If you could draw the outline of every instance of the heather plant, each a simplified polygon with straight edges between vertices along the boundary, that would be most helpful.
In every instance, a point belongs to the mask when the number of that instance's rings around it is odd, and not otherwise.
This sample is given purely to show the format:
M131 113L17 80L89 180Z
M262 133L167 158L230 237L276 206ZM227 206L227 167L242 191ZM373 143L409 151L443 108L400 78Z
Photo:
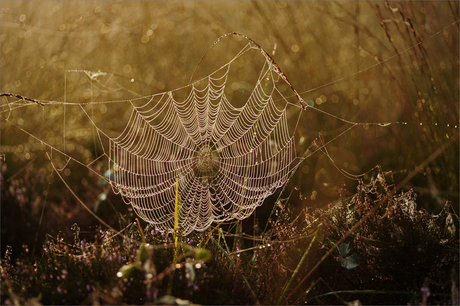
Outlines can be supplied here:
M10 247L2 260L2 300L9 304L19 303L64 304L129 304L162 303L239 304L312 303L324 305L352 302L358 300L363 304L387 304L418 303L455 304L458 297L457 271L458 267L458 234L454 224L459 220L448 202L438 215L419 208L413 191L394 193L394 185L388 185L384 174L380 173L366 183L361 182L356 193L327 209L306 208L299 216L286 209L279 209L277 222L264 239L252 242L255 246L249 248L250 239L240 244L243 248L231 248L229 236L220 231L182 237L178 253L170 237L159 234L153 230L141 231L136 222L120 232L98 229L91 231L94 235L93 243L81 238L81 228L76 224L72 226L73 238L66 241L61 237L48 237L40 256L31 261L29 256L30 250L24 245L24 254L13 263ZM329 256L323 258L340 240L344 240ZM359 220L364 220L356 230L349 231ZM292 278L292 286L286 287Z
M458 56L459 8L453 1L397 2L379 1L365 2L191 2L1 2L1 10L1 174L1 299L3 304L352 304L458 304L459 236ZM233 154L223 155L212 145L196 147L189 158L198 162L190 173L200 179L187 186L184 152L170 146L177 138L185 145L189 138L179 129L205 114L224 121L214 135L226 135ZM155 164L139 166L137 157L123 158L151 152L162 147ZM227 133L232 117L248 102L252 110L242 114L238 132ZM166 141L152 136L146 125L164 123ZM188 207L191 198L195 203L214 202L217 207L195 210ZM150 106L159 101L181 116L174 116ZM225 194L234 197L237 208L225 210ZM185 111L188 100L198 110L195 117ZM223 170L241 169L238 175L218 176ZM233 141L240 134L251 135L243 142ZM224 94L232 107L217 99ZM208 224L211 209L218 216ZM205 133L186 135L206 139ZM231 155L241 156L239 160L229 162ZM268 104L272 113L261 111ZM257 98L247 98L255 91Z
M342 299L350 301L358 298L364 304L379 304L428 303L423 290L430 292L429 303L444 304L455 304L457 294L455 287L458 262L458 232L454 225L458 217L452 208L450 202L446 202L442 210L437 214L429 213L417 204L416 194L412 191L395 193L395 185L389 185L384 175L380 173L367 183L360 183L355 194L325 212L320 213L321 217L317 218L311 213L306 213L306 224L321 222L325 225L322 248L328 250L339 240L345 238L343 242L317 273L324 280L329 280L328 285L338 291L343 291ZM377 294L367 296L369 287L376 288L385 288L385 295ZM327 265L342 269L343 273L336 273L329 275ZM352 233L347 232L360 220L365 220ZM328 301L334 304L335 297ZM328 300L320 300L327 304Z
M61 237L49 237L43 248L41 258L35 262L25 256L15 262L11 261L11 249L8 250L2 262L2 300L7 304L25 303L56 304L120 304L124 303L137 304L166 301L170 295L179 293L185 298L194 296L194 292L198 290L198 285L203 282L200 269L205 267L205 261L209 259L209 251L185 245L180 256L173 261L174 247L164 242L164 238L159 235L148 235L154 244L139 243L140 236L137 231L122 234L98 229L94 232L96 241L91 243L79 238L79 227L74 224L75 241L69 244ZM26 249L26 254L30 251Z

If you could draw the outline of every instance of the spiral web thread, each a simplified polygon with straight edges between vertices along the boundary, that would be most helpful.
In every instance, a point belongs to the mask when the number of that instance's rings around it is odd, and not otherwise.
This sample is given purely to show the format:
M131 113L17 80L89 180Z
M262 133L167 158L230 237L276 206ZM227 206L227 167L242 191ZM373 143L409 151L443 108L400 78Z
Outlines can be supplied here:
M175 97L175 90L132 101L133 108L129 121L124 130L118 137L109 139L109 151L110 183L114 191L122 195L126 203L130 203L140 217L162 232L172 232L174 223L175 192L176 178L179 178L179 192L181 199L179 224L183 235L193 231L204 231L214 222L246 219L269 196L286 183L289 174L300 160L296 154L295 129L289 128L288 121L298 123L303 108L284 99L277 86L281 76L267 59L249 98L243 106L235 107L228 101L225 91L230 68L236 59L252 47L250 43L238 55L211 75L182 89L186 89L188 93L182 102Z

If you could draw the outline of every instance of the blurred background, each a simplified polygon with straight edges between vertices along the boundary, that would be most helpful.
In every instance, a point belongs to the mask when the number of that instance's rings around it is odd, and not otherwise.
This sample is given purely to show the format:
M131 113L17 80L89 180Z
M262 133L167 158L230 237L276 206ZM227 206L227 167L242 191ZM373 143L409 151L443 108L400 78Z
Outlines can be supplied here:
M309 109L299 130L310 145L314 140L328 145L304 161L288 185L289 208L299 210L306 206L324 207L354 193L357 182L343 173L373 175L372 169L379 166L397 186L412 171L417 173L401 189L417 191L420 206L436 214L449 199L458 213L459 193L459 24L459 5L454 1L372 2L344 1L35 1L2 1L0 14L1 72L0 93L11 93L38 100L84 103L92 101L110 101L154 94L184 86L216 70L237 54L248 43L241 36L229 36L208 50L220 36L230 32L239 32L251 38L271 55L286 76L305 101L325 113ZM63 117L63 106L32 106L14 109L10 106L17 98L1 97L1 213L2 257L8 244L19 253L22 245L28 245L31 253L38 251L46 234L72 235L71 227L75 222L91 236L91 227L99 224L75 199L56 175L46 155L49 150L30 134L59 148L66 146L77 160L87 163L97 158L98 145L91 127L75 128L71 125L85 126L83 117L69 107ZM86 167L61 159L62 176L79 197L102 218L117 228L136 218L119 196L115 195ZM119 130L125 112L121 105L88 109L94 114L110 120L110 130ZM258 208L256 216L263 227L278 193ZM351 125L336 118L362 123L378 123L382 125L360 125L343 134ZM101 174L105 171L96 161L88 167ZM238 69L261 69L246 61ZM24 133L18 126L32 134Z

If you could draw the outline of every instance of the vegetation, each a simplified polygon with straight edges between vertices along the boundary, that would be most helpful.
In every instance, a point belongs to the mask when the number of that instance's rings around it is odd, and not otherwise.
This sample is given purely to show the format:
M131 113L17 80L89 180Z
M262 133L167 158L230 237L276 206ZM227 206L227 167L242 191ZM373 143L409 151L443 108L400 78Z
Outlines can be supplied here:
M259 240L245 240L239 243L230 244L230 236L219 230L182 237L176 250L172 235L164 236L152 230L140 231L136 223L130 224L121 232L98 229L91 231L94 239L90 242L81 238L81 230L76 223L72 226L73 240L67 241L61 237L48 237L39 256L31 258L29 246L23 245L24 251L14 262L11 248L7 249L2 265L2 300L7 304L174 304L188 303L211 304L240 304L311 303L325 305L359 301L364 304L456 304L458 300L458 239L454 222L458 219L448 202L437 216L417 207L416 196L412 191L394 194L394 186L388 185L381 172L368 183L361 183L356 194L343 200L327 210L306 208L297 216L287 209L277 210L279 217L270 231Z
M180 237L176 248L174 236L163 234L136 220L136 214L93 172L104 173L104 164L94 161L100 150L92 129L70 128L75 124L89 124L72 112L63 117L63 107L13 108L12 97L1 96L1 304L318 304L421 304L459 305L459 231L459 6L453 1L394 2L312 1L194 2L69 2L1 1L1 93L11 93L39 101L107 101L131 98L177 88L209 73L228 61L248 42L235 37L224 39L202 56L215 39L225 33L238 31L254 40L269 53L305 101L318 110L309 112L299 131L316 152L304 161L285 187L270 198L249 219L236 224L216 224L207 231ZM116 107L91 109L96 116L105 116L110 131L119 133L125 110ZM81 164L54 156L43 143L67 149ZM243 82L252 68L250 62L240 62L236 72ZM99 84L87 71L107 73ZM82 202L109 226L95 219ZM360 124L353 128L346 121Z

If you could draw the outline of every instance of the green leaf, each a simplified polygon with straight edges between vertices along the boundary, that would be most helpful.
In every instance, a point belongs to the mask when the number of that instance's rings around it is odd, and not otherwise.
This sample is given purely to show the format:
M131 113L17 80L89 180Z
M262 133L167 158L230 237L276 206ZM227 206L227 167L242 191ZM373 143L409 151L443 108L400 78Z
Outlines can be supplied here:
M358 256L355 254L352 255L344 258L343 258L340 260L341 266L349 270L356 268L358 265Z
M339 244L338 249L340 256L345 257L347 257L349 253L350 253L352 248L350 247L348 243L344 243L340 245Z
M136 262L134 263L122 266L119 270L118 275L122 274L120 275L124 278L130 278L133 274L134 272L140 268L140 266L138 262Z
M193 255L196 261L206 261L210 259L211 259L211 253L208 249L194 247L187 244L182 244L180 245L184 248L183 249L187 250L188 254Z
M141 262L143 262L147 260L150 256L149 247L147 245L143 244L142 244L138 252L138 260Z
M187 300L183 300L169 295L165 295L165 296L158 298L155 302L155 304L160 305L196 305Z
M211 259L211 252L208 250L200 248L195 248L195 256L194 256L196 260L201 261L206 261L210 259Z

